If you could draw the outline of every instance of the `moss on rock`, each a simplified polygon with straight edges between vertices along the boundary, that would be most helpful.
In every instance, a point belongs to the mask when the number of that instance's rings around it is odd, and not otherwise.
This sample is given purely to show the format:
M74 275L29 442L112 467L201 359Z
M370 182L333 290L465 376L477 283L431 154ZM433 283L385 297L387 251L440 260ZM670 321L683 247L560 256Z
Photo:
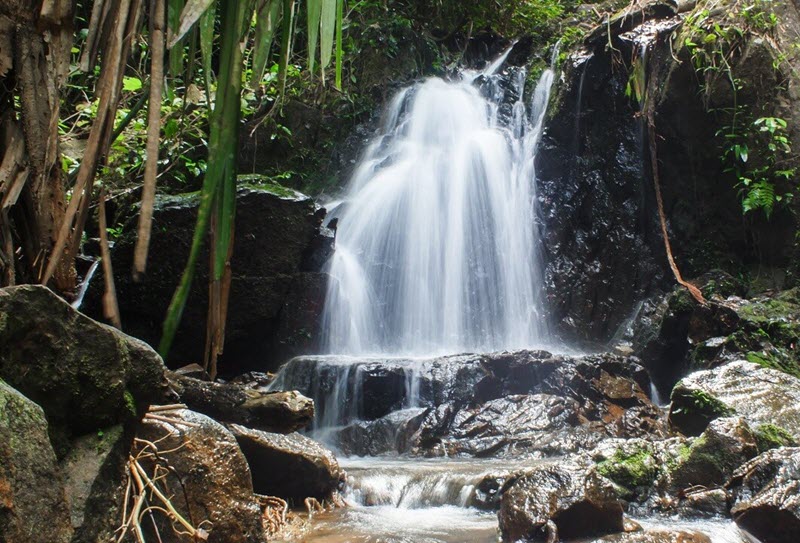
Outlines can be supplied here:
M652 453L645 448L637 448L630 452L626 452L621 449L617 450L612 457L597 464L597 470L600 475L612 481L619 487L620 497L630 498L636 495L636 489L650 486L654 484L659 474L658 464Z
M781 427L773 424L764 424L757 427L754 433L759 453L762 453L768 450L783 447L794 447L799 444L788 431Z

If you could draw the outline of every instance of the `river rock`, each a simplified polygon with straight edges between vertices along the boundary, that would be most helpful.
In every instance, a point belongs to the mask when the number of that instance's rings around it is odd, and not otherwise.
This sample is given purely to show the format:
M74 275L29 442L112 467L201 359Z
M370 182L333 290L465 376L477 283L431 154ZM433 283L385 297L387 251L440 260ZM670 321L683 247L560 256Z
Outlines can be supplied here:
M738 469L734 474L727 486L729 497L732 504L731 514L738 525L750 533L763 543L785 543L793 541L800 541L800 448L782 448L769 451L760 455Z
M574 462L540 465L509 484L502 495L499 516L500 527L504 541L551 541L584 538L623 531L623 508L612 485L583 465ZM557 536L551 532L557 528Z
M357 454L380 451L385 444L394 443L402 450L428 455L465 453L479 456L530 453L557 455L591 446L604 437L662 436L667 432L660 411L648 398L649 378L637 359L608 354L574 357L556 356L544 351L517 351L485 354L465 354L426 359L399 359L319 357L299 357L292 360L282 369L274 385L275 389L296 390L314 398L318 411L317 418L327 426L343 426L337 441L344 450ZM425 417L406 411L404 416L389 415L409 408L428 408ZM399 439L387 440L383 434L391 427L403 433Z
M421 423L418 431L412 436L409 444L413 453L440 456L470 455L476 457L509 457L534 452L544 456L557 456L590 448L601 439L601 435L581 426L580 406L575 400L544 394L513 395L486 402L475 407L457 408L450 403L429 412Z
M157 444L160 458L166 459L170 467L162 484L171 489L172 503L185 518L193 520L195 527L204 528L208 533L208 543L260 543L264 541L260 507L254 495L251 473L246 459L233 436L224 426L204 415L185 409L158 412L159 420L146 417L138 429L137 437ZM159 524L161 538L164 543L179 543L185 540L185 536L177 536L164 517L156 514ZM154 457L148 457L140 461L146 472L152 475L154 467ZM143 523L146 529L150 530L148 523Z
M324 212L319 213L310 197L275 184L254 185L241 182L237 192L235 236L231 265L232 275L226 331L225 352L219 363L220 370L236 374L246 369L263 369L277 363L275 345L283 340L277 336L284 306L293 307L298 303L290 298L290 290L301 273L321 271L313 268L313 247L320 232ZM115 281L124 331L156 346L161 337L163 319L188 257L199 201L199 192L175 196L159 195L156 199L148 262L148 273L141 282L135 282L131 275L136 235L136 217L128 223L113 249ZM207 247L204 247L180 325L168 358L171 367L203 362L208 296ZM101 316L102 277L97 277L93 283L85 303L87 312L94 316ZM298 336L291 342L298 355L303 346Z
M0 378L0 539L5 543L68 543L73 535L62 475L49 439L47 422L42 408L5 383Z
M235 437L251 467L255 491L261 494L281 497L300 507L309 496L321 501L330 499L343 483L345 475L333 454L313 440L298 434L284 435L264 432L247 428L233 423L229 428Z
M43 408L48 419L50 435L59 458L69 450L69 439L122 423L133 421L144 413L149 405L167 398L168 388L161 359L148 345L111 327L99 323L78 312L44 286L25 285L0 289L0 376Z
M672 485L680 490L695 486L709 487L720 486L728 480L734 470L758 454L758 448L755 433L741 417L714 419L700 437L693 441L672 474Z
M249 387L233 383L223 383L204 381L168 371L167 375L170 385L183 403L193 410L207 415L222 423L234 423L271 432L288 433L304 428L314 419L314 402L296 391L276 392L262 391Z
M683 530L656 529L630 533L615 534L596 539L591 543L712 543L711 538L704 534L698 532Z
M800 435L800 379L779 371L746 361L739 360L715 369L695 372L680 381L673 390L669 416L670 423L675 429L688 435L699 435L713 419L735 414L745 419L753 426L769 424L783 428L796 440Z
M94 519L104 517L108 510L113 510L119 491L119 482L125 480L125 470L133 438L132 431L120 425L75 438L70 444L70 450L60 464L64 474L67 499L70 509L70 518L76 534L73 543L93 541Z

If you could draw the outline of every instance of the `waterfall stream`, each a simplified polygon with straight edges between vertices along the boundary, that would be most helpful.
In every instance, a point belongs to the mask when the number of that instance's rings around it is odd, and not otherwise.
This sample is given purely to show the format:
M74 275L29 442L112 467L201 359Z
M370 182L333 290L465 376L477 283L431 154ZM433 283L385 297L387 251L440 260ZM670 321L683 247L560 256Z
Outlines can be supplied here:
M338 219L335 252L329 266L330 281L323 315L324 355L295 358L283 366L271 388L297 390L315 400L316 418L309 434L335 450L349 477L343 496L349 506L319 515L304 541L320 543L366 542L487 543L498 541L497 506L485 492L498 492L506 477L541 460L494 460L486 458L420 458L409 456L403 441L418 428L422 417L447 403L469 403L477 387L462 370L469 365L480 376L481 356L456 354L539 348L551 341L542 302L539 238L535 213L536 183L535 159L555 74L547 68L531 90L524 68L503 68L508 51L482 71L464 70L449 80L431 78L398 92L387 108L380 132L368 148L351 181L346 197L331 209L330 220ZM738 531L725 521L710 526L714 543L739 543Z
M336 249L329 271L331 278L323 319L326 352L338 354L428 355L531 347L547 340L547 324L542 312L540 270L534 206L535 190L535 155L554 74L546 69L527 100L525 89L527 74L521 67L499 72L508 51L483 71L462 71L451 80L431 78L398 93L388 108L380 134L370 146L350 185L347 197L339 209Z

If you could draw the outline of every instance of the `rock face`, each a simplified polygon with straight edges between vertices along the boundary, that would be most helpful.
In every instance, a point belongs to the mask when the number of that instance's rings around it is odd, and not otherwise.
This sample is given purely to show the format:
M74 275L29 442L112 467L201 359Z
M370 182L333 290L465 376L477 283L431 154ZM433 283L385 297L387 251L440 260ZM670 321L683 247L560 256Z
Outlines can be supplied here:
M286 357L312 347L317 337L316 320L325 293L318 289L314 292L320 299L308 300L312 292L303 287L313 275L318 283L325 284L317 274L324 259L325 239L330 246L333 238L324 236L320 226L325 211L318 211L311 199L295 191L275 185L262 187L240 188L237 194L236 233L231 266L233 275L231 286L225 350L220 368L234 373L246 369L262 369L270 363L276 363L275 347L280 344ZM132 282L131 270L135 240L134 220L113 249L115 279L124 330L154 346L160 339L163 319L186 262L195 225L199 194L193 193L188 195L159 197L156 203L148 266L149 273L141 283ZM207 251L200 255L198 269L169 360L174 365L202 362L207 304ZM85 311L99 316L103 280L95 280ZM292 335L291 340L277 336L279 328Z
M504 541L553 541L583 538L623 531L623 508L612 486L582 465L562 462L558 464L541 466L510 483L502 496L499 517L500 527ZM557 534L553 533L555 527Z
M165 400L168 391L163 364L159 356L147 345L112 328L98 323L76 311L45 287L29 285L0 289L0 376L42 407L48 419L50 435L58 455L63 456L69 448L68 439L135 419L146 411L149 404Z
M752 534L763 543L782 543L800 540L800 448L783 448L769 451L757 457L738 469L727 486L732 505L731 513L737 524Z
M370 359L354 364L331 357L308 357L293 359L281 372L274 386L287 390L295 389L314 398L317 406L317 421L326 426L345 426L338 436L337 446L349 454L376 454L393 451L430 455L510 456L536 452L541 455L559 455L592 445L606 436L661 435L665 430L657 409L643 391L650 388L647 374L635 359L609 355L575 357L555 356L543 351L521 351L480 355L458 355L424 360Z
M164 482L178 498L172 503L181 514L194 520L196 526L205 521L209 543L261 543L264 539L260 509L255 499L250 471L247 461L239 448L233 435L220 424L205 416L185 409L160 412L163 417L172 421L145 419L137 432L137 437L156 443L161 451L167 451L163 455L172 467ZM160 533L164 542L177 543L186 539L175 534L164 520ZM146 472L151 473L154 465L151 459L140 461Z
M254 430L235 424L229 426L251 467L255 491L261 494L281 497L300 507L306 498L313 497L320 501L327 500L340 488L344 481L344 474L332 453L317 443L299 434L281 435Z
M785 429L794 439L800 438L800 379L779 371L746 361L736 361L715 369L696 372L681 380L673 390L669 421L677 430L690 435L699 435L710 421L720 417L737 414L754 426L769 424Z
M267 392L233 383L221 383L204 381L171 372L167 373L170 385L181 401L191 409L209 416L220 422L241 424L251 428L280 433L289 433L304 428L314 419L314 402L296 391L280 392Z
M650 2L623 19L624 25L600 27L571 59L553 99L537 157L537 194L545 261L545 287L555 322L562 336L588 342L608 341L646 295L674 284L665 257L652 178L647 133L639 105L624 92L635 66L619 69L618 58L640 59L636 31L625 33L646 18L657 20L661 34L648 43L647 78L655 78L659 93L654 106L661 191L674 255L684 277L693 278L720 266L732 273L758 264L785 269L792 262L790 250L797 222L785 208L770 221L751 213L752 221L741 222L741 205L734 176L724 170L715 133L720 123L711 110L733 106L734 99L723 83L698 93L697 76L687 50L673 47L666 31L681 24L673 7L662 1L656 10ZM764 104L778 108L777 116L796 120L797 83L789 94L776 89L780 74L771 68L768 40L754 39L742 47L742 54L732 59L733 72L742 84L735 103L758 110ZM789 40L799 16L789 2L782 10L778 41ZM701 194L714 194L713 201L701 198Z
M47 421L41 408L0 379L0 539L5 543L68 543L72 535L72 528L61 473L56 461L56 457L48 437Z
M683 375L692 370L713 368L735 360L744 359L800 377L800 362L796 339L800 333L800 288L746 299L741 298L745 293L742 283L724 272L716 271L701 276L695 283L702 290L708 301L704 306L695 303L684 288L678 288L663 296L656 296L644 302L630 329L629 343L634 353L641 358L660 390L666 394Z

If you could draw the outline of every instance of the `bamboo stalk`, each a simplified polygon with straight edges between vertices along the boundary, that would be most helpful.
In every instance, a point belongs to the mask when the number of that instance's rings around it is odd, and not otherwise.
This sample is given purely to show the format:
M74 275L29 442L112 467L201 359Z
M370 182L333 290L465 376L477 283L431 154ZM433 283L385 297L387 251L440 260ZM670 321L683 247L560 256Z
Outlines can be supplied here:
M107 233L107 229L106 208L105 204L106 198L105 189L102 189L99 198L99 205L98 209L100 237L101 259L103 267L105 288L102 301L104 317L110 321L114 327L121 329L122 327L117 297Z
M160 111L163 91L164 73L166 8L164 0L152 0L151 7L151 19L152 23L151 38L151 80L149 97L145 171L137 238L135 249L133 271L133 277L135 281L139 281L145 272L152 229L152 222L158 167L160 127L161 115Z

